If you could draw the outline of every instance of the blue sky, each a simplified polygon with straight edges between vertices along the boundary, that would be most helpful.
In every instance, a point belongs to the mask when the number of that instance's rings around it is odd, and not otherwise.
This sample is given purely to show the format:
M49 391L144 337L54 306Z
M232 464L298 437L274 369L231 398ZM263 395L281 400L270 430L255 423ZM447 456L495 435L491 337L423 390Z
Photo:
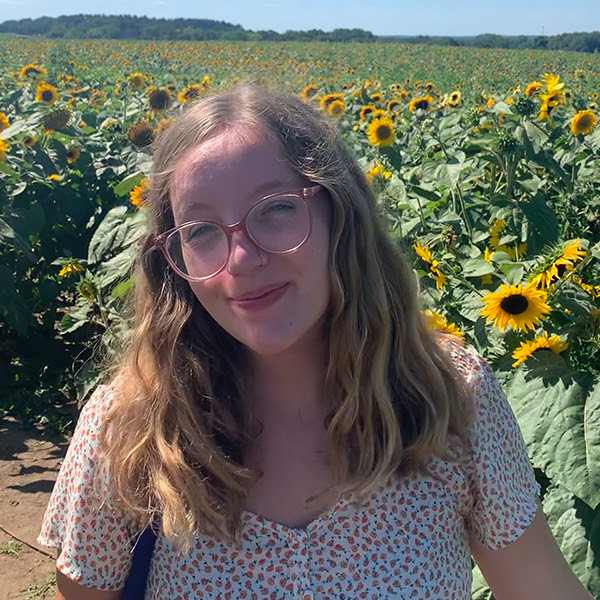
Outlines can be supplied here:
M247 29L271 29L281 32L290 29L307 29L316 28L328 30L338 27L359 27L380 35L475 35L480 33L550 35L567 32L600 30L600 11L598 0L581 0L572 4L563 0L546 0L542 2L529 2L525 0L479 1L443 0L407 1L399 0L213 0L209 1L157 0L87 0L81 3L63 0L0 0L0 23L4 20L79 13L130 14L169 18L179 17L216 19L241 25Z

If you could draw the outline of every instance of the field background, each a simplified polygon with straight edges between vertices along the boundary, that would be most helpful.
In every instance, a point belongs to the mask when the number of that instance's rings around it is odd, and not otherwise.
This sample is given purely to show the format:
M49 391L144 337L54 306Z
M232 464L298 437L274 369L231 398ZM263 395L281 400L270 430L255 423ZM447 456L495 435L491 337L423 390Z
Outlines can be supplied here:
M144 180L150 167L152 139L197 96L241 82L257 82L300 95L337 121L340 132L355 151L379 197L382 217L413 263L422 285L423 308L432 310L432 325L459 333L491 362L519 419L542 490L544 510L567 561L595 597L600 597L600 336L600 247L600 128L573 119L587 111L596 118L600 78L600 55L545 51L430 47L398 44L57 41L0 39L0 111L7 119L0 135L0 409L6 433L20 423L36 424L39 429L21 429L23 438L3 459L35 465L33 439L72 431L74 405L83 402L99 378L93 360L123 327L120 311L132 283L129 277L136 243L144 224ZM31 516L9 507L29 502L28 489L34 489L38 515L48 496L47 484L20 483L21 500L14 497L16 472L7 467L0 476L0 523L31 543ZM36 554L7 540L0 545L0 567L27 566ZM21 582L3 597L14 598L49 595L46 573L33 571L29 590ZM490 593L476 572L473 598L490 598ZM516 315L510 327L501 327L501 301ZM500 293L487 320L482 299ZM56 464L37 473L44 481L53 480ZM373 113L379 109L381 130L375 131Z

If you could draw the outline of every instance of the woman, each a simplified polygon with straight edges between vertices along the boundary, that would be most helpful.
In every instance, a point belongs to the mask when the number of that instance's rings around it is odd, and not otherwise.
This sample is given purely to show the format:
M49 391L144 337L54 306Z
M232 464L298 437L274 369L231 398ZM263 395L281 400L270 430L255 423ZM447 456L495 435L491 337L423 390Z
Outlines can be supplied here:
M239 87L199 102L161 134L155 153L147 208L152 221L140 255L135 292L135 324L121 362L84 408L47 512L39 542L58 548L57 599L117 599L128 574L135 535L147 525L157 531L146 598L291 598L307 599L470 598L472 554L477 560L497 599L590 599L564 562L537 503L538 489L514 415L486 364L472 351L428 331L420 314L413 274L386 235L377 217L375 199L359 166L324 118L298 100L251 87Z

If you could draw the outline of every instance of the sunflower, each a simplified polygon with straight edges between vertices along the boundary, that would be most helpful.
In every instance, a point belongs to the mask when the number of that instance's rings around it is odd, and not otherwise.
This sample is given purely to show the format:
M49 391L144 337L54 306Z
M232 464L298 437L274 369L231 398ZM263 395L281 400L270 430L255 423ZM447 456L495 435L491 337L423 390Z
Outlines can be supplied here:
M404 90L400 90L398 94L398 97L400 101L405 102L408 98L408 93L407 91L403 89Z
M369 97L370 101L374 103L375 104L381 103L383 99L383 95L381 93L377 92L372 94Z
M30 63L23 67L19 74L20 77L23 78L32 75L40 75L44 76L48 73L44 68L34 64Z
M50 106L56 103L59 98L57 90L54 86L46 83L42 83L37 86L35 100L39 102L44 102Z
M524 362L538 350L550 350L556 354L560 354L568 348L568 343L560 338L558 335L553 335L549 336L547 332L543 332L542 334L535 337L533 341L521 342L521 346L512 353L512 357L516 361L511 365L515 367Z
M395 133L391 119L384 116L373 119L367 128L366 132L370 143L375 146L390 146L393 144L395 137Z
M4 113L0 112L0 132L1 132L8 128L10 124L9 120L8 119Z
M533 81L527 86L525 90L525 94L527 97L531 97L540 93L542 89L542 83L538 81Z
M593 112L589 110L583 110L578 112L577 112L571 121L570 128L573 135L587 135L593 131L597 123L597 119Z
M112 132L117 132L121 130L121 125L116 119L112 118L107 118L101 123L100 128Z
M71 164L77 161L80 156L80 151L77 147L73 146L69 146L71 147L68 147L66 153L67 161L70 165Z
M524 330L533 329L551 309L546 303L547 295L545 291L536 289L538 288L530 282L524 287L520 284L511 286L501 285L498 291L490 293L481 299L486 305L480 312L481 316L486 317L487 322L493 321L494 326L504 331L509 325L514 329Z
M90 302L94 302L96 300L97 292L96 288L90 281L86 281L82 280L77 285L77 291L82 297Z
M427 91L428 92L433 92L435 88L435 84L432 82L426 82L425 84L425 88Z
M389 113L399 110L401 107L401 101L397 99L393 99L389 101L388 101L386 105L386 108Z
M423 247L420 243L416 243L413 247L416 253L427 265L429 274L436 280L436 287L439 291L443 288L446 282L446 277L439 268L439 264L437 260L433 259L430 249L427 247Z
M141 148L150 145L154 140L154 131L150 124L146 121L141 121L129 128L128 133L128 139L136 146Z
M147 185L147 177L141 181L139 185L134 188L130 193L130 203L134 206L142 207L148 192Z
M428 309L424 311L424 316L426 317L427 323L431 329L444 332L461 338L465 336L454 323L449 323L443 315L434 311Z
M329 115L336 117L340 117L344 114L345 110L345 104L343 100L335 100L328 105L328 111Z
M412 99L409 105L409 111L413 112L418 109L426 111L430 110L434 100L431 96L427 95L426 96L418 97Z
M565 84L563 83L559 83L559 76L554 74L544 73L543 77L546 87L547 92L550 94L563 88Z
M58 131L68 126L71 122L72 114L68 109L58 109L51 112L44 117L42 123L43 128L48 131Z
M302 99L306 102L313 100L316 96L318 92L318 86L313 84L307 84L302 90L300 95Z
M361 122L362 121L363 121L374 112L375 108L373 105L368 104L362 107L359 114Z
M143 74L138 72L132 74L127 77L127 81L132 89L138 90L142 88L145 82L145 78Z
M85 268L79 263L75 261L70 260L65 263L62 268L58 274L58 276L62 278L69 277L72 275L85 271Z
M149 106L154 110L162 111L168 109L171 103L171 96L169 91L165 88L150 87L147 91L148 99Z
M527 252L527 242L520 242L515 250L515 246L508 246L505 244L500 244L500 233L505 228L506 224L502 219L496 219L490 230L490 236L489 240L491 245L495 251L501 251L506 253L513 261L517 259L517 252L519 257L521 257Z
M586 283L577 275L573 275L570 280L575 283L580 287L594 299L600 298L600 285L593 285Z
M22 142L25 147L30 147L34 146L37 142L37 138L34 136L30 134L28 134L23 138Z
M105 91L94 88L91 92L89 97L88 102L91 106L102 106L107 100Z
M481 276L481 281L483 285L487 285L492 283L492 273L487 273ZM491 264L491 259L493 255L493 251L492 253L486 245L484 252L483 260Z
M413 247L417 255L426 263L431 264L433 261L431 252L429 248L421 246L421 244L417 242Z
M460 91L456 90L449 95L445 105L450 108L457 108L461 106L462 99Z
M8 148L8 146L1 138L0 140L0 162L4 161L6 157L6 152Z
M188 103L193 101L200 97L204 89L201 85L189 85L179 92L178 97L178 101L182 104Z
M366 174L367 180L371 182L378 177L383 177L384 179L388 179L391 177L392 173L388 171L385 171L383 166L380 162L370 169Z
M572 271L574 268L574 263L584 258L586 253L581 247L579 238L568 244L564 249L556 249L543 269L530 280L540 289L547 290L563 276L566 271Z
M327 94L320 98L320 104L321 110L326 111L331 103L335 101L343 101L344 99L341 94Z

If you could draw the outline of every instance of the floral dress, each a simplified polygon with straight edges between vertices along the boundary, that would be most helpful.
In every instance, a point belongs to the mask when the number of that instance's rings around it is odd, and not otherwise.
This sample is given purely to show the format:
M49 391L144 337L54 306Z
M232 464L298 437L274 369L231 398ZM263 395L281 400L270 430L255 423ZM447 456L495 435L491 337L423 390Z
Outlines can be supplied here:
M249 512L242 512L242 545L236 547L199 534L189 554L180 555L169 540L159 534L152 557L145 599L167 600L199 598L206 600L329 600L470 599L472 579L470 540L474 539L490 548L499 549L516 540L532 522L538 506L536 500L539 490L515 416L488 365L471 349L454 349L455 361L475 395L477 410L476 422L471 426L468 444L463 444L454 436L450 436L447 459L431 456L427 465L430 475L417 474L395 478L359 502L345 495L331 508L303 528L291 528ZM100 386L84 407L45 514L38 543L62 549L56 566L64 575L82 585L103 590L122 589L131 563L134 540L127 518L99 501L94 484L98 465L98 434L113 394L108 387Z

